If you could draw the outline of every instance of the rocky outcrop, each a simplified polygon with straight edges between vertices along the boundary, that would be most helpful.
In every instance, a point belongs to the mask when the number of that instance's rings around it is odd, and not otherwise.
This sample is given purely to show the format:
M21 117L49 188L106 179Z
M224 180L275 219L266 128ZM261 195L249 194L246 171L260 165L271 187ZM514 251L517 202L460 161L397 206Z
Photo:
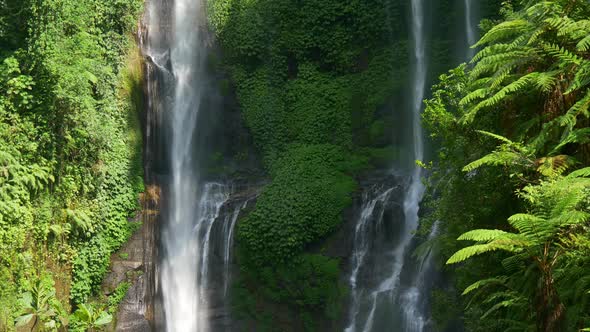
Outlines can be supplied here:
M156 232L157 209L144 208L140 215L142 222L141 226L121 249L111 257L111 268L102 284L102 291L104 295L110 295L123 283L130 283L129 289L120 303L113 330L128 332L145 332L153 330L155 298L154 294L155 278Z

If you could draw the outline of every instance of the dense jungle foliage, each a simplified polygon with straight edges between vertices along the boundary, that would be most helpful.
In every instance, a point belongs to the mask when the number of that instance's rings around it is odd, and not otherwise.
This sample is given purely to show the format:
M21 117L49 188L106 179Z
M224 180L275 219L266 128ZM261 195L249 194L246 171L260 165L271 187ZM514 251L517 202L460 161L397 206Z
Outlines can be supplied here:
M359 1L317 0L292 1L288 0L209 0L208 6L209 19L221 48L222 58L219 70L227 72L229 83L234 89L246 124L253 134L254 142L263 156L264 165L272 181L258 199L255 209L238 223L238 254L241 273L235 302L239 312L258 322L260 328L280 330L334 330L341 327L347 292L341 278L346 273L337 260L324 254L320 245L341 226L343 213L351 205L353 193L358 189L357 180L362 173L374 168L389 168L407 147L401 139L409 92L411 39L408 20L409 2L382 0ZM458 44L453 26L463 20L456 1L438 1L428 10L433 19L429 47L432 51L429 67L439 72L449 68L465 56L455 49ZM483 11L499 7L497 0L481 6ZM439 18L437 12L449 13L449 17Z
M141 134L137 112L141 104L141 62L132 35L143 7L142 0L0 0L0 331L14 330L14 324L38 330L56 330L67 325L72 330L85 330L109 323L113 310L122 297L119 293L107 301L90 301L108 268L110 254L126 241L137 225L128 221L138 206L138 192L143 190L141 158Z
M494 21L484 20L481 25L485 33L477 44L478 52L469 64L460 66L443 75L433 89L433 98L427 101L424 121L439 146L438 157L432 168L429 206L432 212L430 220L440 220L444 230L436 243L452 281L448 288L436 290L434 310L439 330L448 327L454 315L461 315L467 331L583 331L590 327L590 144L590 5L587 1L555 0L551 1L509 1L501 8L502 18ZM449 310L459 301L464 304L465 310ZM453 296L453 285L464 292L462 297Z
M255 143L263 155L264 165L272 180L257 201L255 209L239 223L237 235L241 276L236 305L268 329L318 329L318 319L337 320L346 294L345 287L339 281L340 272L338 262L320 253L306 254L304 249L326 237L340 225L343 210L351 204L351 194L357 186L353 176L370 165L388 163L386 155L393 155L385 115L377 115L379 106L385 104L392 91L400 93L404 78L408 76L407 39L397 37L406 34L403 18L404 6L397 2L383 0L365 1L313 1L261 0L257 1L209 1L209 17L222 49L223 57L222 70L228 72L242 110L243 118L253 134ZM256 308L272 304L285 306L289 314L278 318L276 310L261 311Z

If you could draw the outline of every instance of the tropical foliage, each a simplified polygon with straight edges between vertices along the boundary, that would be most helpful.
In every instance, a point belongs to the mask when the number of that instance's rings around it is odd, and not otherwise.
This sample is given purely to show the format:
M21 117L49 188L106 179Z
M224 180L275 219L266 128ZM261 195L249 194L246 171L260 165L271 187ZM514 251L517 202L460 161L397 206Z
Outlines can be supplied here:
M108 267L110 254L126 240L135 227L127 221L137 207L137 193L142 190L141 155L141 137L137 115L137 92L141 79L141 64L131 34L135 27L142 8L142 1L131 0L83 1L57 0L42 1L24 0L1 0L0 8L0 331L12 330L15 324L31 326L36 330L55 330L68 324L68 313L88 300L95 291Z
M439 85L435 86L424 116L425 122L441 146L431 191L437 198L430 201L434 211L429 217L442 220L446 231L439 244L448 264L463 263L453 269L456 283L471 298L465 312L465 324L473 331L509 330L520 331L575 331L589 325L588 288L590 279L588 249L590 219L589 192L589 166L590 49L588 44L590 33L590 5L583 1L555 1L508 2L502 7L503 20L483 22L484 34L476 46L479 50L469 65L463 65L442 76ZM459 249L455 238L476 243Z

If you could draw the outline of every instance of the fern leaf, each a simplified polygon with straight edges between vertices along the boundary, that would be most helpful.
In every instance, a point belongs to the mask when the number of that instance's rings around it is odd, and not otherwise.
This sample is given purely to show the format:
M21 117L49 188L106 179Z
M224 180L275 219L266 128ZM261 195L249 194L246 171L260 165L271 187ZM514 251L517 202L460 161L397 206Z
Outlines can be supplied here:
M461 100L459 104L460 106L464 106L472 102L477 99L481 99L485 97L487 93L488 89L482 88L473 91L468 94Z
M512 145L514 142L507 138L503 136L490 132L482 130L476 130L476 132L493 138L498 140Z
M515 19L517 20L506 21L499 24L495 26L486 33L475 45L475 47L479 47L488 44L496 43L502 40L505 40L511 37L516 35L520 35L532 29L532 24L524 19Z
M457 240L466 240L482 242L486 242L497 239L501 237L505 237L512 234L507 232L499 230L493 229L478 229L469 231L461 235Z
M506 251L513 252L517 249L512 245L511 241L503 241L498 243L494 242L489 243L485 244L477 244L467 247L461 249L454 254L447 260L446 265L454 264L462 262L474 256L489 252L498 250L502 250Z
M521 155L517 153L509 151L495 151L479 159L474 161L467 165L462 169L465 172L470 172L481 167L485 165L492 166L504 165L516 163L521 159Z
M574 171L567 175L567 178L571 179L578 178L586 177L590 177L590 167L585 167L587 168L584 168Z
M585 128L581 129L577 129L572 131L563 139L559 143L553 150L551 153L555 153L568 144L572 143L576 143L583 144L590 142L590 128Z
M544 223L546 220L535 215L530 214L518 213L520 214L515 214L508 218L509 224L521 233L529 233L533 231L536 227L536 226Z
M507 279L506 277L498 277L494 278L490 278L482 280L480 280L474 283L469 286L463 291L462 295L466 295L470 293L475 290L492 285L503 285L506 283Z
M576 46L576 49L581 52L585 52L589 50L590 50L590 34L588 34L588 35L579 41Z
M543 47L547 53L559 59L566 64L570 64L579 65L582 63L583 59L579 57L575 54L564 48L556 44L544 44Z

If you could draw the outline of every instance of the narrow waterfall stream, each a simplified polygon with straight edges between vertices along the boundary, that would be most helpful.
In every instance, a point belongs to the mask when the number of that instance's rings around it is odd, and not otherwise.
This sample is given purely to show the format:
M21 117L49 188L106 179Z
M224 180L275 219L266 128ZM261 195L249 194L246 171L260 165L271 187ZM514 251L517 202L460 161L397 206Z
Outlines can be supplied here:
M411 138L412 150L410 170L401 208L402 215L396 222L400 224L397 230L398 234L395 243L390 243L387 247L388 255L382 260L372 259L373 266L368 266L366 256L376 238L366 238L372 234L366 231L374 227L371 222L381 223L383 218L383 206L376 210L375 206L382 206L391 194L392 188L383 188L376 193L371 191L364 196L360 215L356 226L350 283L352 290L352 302L347 332L360 331L367 332L389 330L399 331L420 332L425 330L426 319L422 306L422 300L431 288L425 287L420 288L419 280L424 272L411 261L411 252L415 246L414 235L419 225L419 206L425 190L422 180L422 169L414 164L414 160L422 160L424 156L424 147L421 114L425 93L427 74L427 66L425 38L425 17L423 0L411 0L412 21L411 28L414 47L412 57L414 67L411 106ZM357 283L360 271L365 269L380 277L365 283L373 286L361 289ZM402 274L411 275L409 285L402 284ZM378 250L373 250L370 255L375 256Z
M474 23L474 17L472 0L464 0L465 20L465 31L467 39L468 46L467 51L466 58L469 59L475 54L475 50L469 47L474 45L477 41L476 27Z
M423 160L424 154L423 132L421 122L421 114L425 95L427 72L427 63L425 51L425 20L423 0L412 0L412 35L414 42L414 81L412 105L413 109L412 115L414 160ZM405 220L405 231L403 236L404 240L399 254L400 262L395 264L401 270L404 266L404 260L407 256L406 252L419 225L419 208L424 194L425 188L422 182L422 168L415 164L409 188L403 203ZM411 278L412 282L409 288L405 290L399 301L404 314L402 322L404 327L403 331L414 332L420 332L425 329L426 318L420 305L421 298L429 294L430 288L420 284L419 280L424 278L424 270L419 268L416 275ZM396 269L395 282L400 277Z

